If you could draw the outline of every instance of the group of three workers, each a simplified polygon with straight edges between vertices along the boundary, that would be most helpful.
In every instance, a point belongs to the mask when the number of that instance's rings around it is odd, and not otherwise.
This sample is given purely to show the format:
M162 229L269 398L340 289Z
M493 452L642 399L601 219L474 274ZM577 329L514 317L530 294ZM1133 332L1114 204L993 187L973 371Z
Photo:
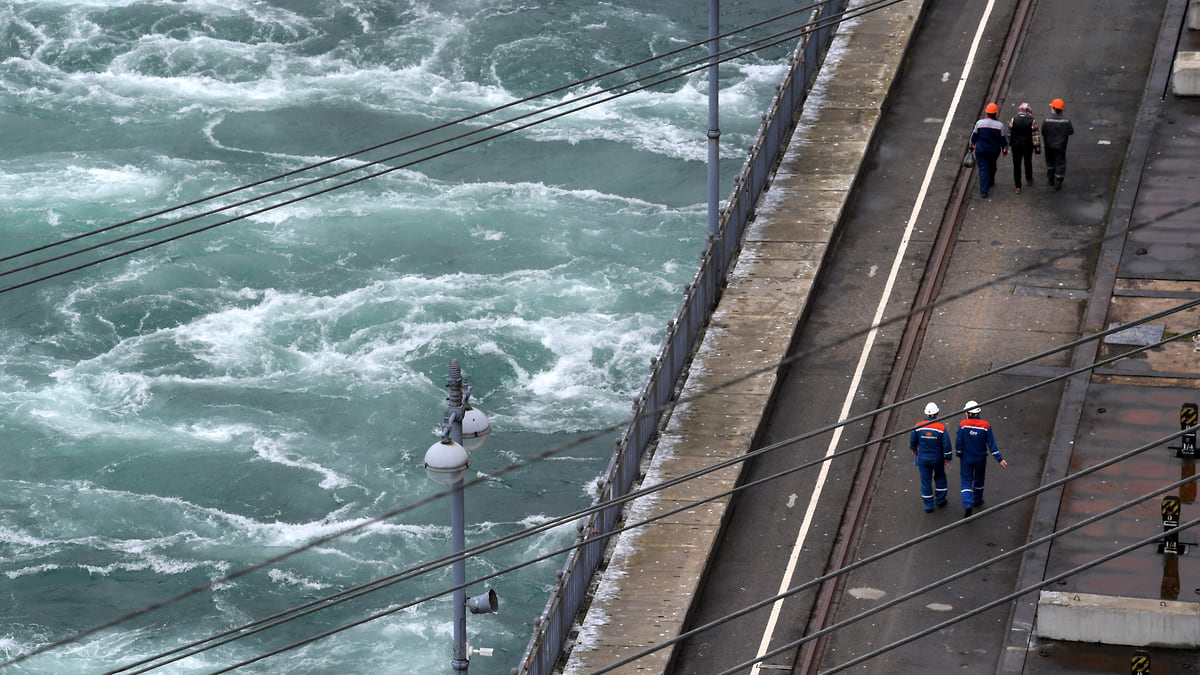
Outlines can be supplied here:
M971 134L970 145L978 168L981 196L987 198L995 180L996 162L1000 155L1012 150L1016 193L1022 192L1021 173L1024 168L1026 186L1033 183L1032 155L1041 151L1044 144L1048 184L1056 190L1061 189L1066 167L1066 150L1069 138L1074 132L1071 122L1064 114L1064 101L1056 97L1050 104L1051 113L1042 121L1040 132L1029 103L1021 103L1016 114L1007 126L998 119L999 107L994 103L987 104L984 118L977 121Z

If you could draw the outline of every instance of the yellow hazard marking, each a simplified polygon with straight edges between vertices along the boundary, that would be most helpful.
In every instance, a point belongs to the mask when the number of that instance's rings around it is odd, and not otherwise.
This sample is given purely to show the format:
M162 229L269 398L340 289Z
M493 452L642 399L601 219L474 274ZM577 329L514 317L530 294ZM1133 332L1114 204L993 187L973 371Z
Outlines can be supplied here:
M1180 414L1181 427L1185 428L1197 425L1198 415L1198 408L1196 404L1192 403L1186 403L1181 407Z

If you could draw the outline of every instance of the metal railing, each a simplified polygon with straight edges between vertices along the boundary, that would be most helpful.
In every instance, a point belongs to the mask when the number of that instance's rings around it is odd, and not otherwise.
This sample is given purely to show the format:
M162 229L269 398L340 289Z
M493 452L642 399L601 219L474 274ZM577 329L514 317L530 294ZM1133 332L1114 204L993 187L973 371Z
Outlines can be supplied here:
M755 143L749 149L749 157L735 182L728 202L721 214L720 235L706 242L696 274L686 287L682 303L668 326L661 349L652 361L649 379L633 406L633 419L617 444L594 504L627 495L638 474L642 459L658 435L674 393L724 289L727 274L741 246L742 236L787 144L798 113L811 88L838 24L821 20L823 16L838 16L850 0L840 0L813 11L805 36L789 58L789 68L765 116ZM579 611L585 605L593 577L622 514L620 505L596 512L577 528L576 546L557 575L556 585L541 616L535 620L532 638L515 673L522 675L550 675L557 667Z

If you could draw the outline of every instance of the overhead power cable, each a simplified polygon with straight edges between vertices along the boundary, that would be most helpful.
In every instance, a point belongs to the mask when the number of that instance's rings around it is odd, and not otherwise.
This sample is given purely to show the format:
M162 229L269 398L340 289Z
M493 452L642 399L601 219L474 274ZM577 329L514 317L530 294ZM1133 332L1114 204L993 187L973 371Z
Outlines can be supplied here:
M963 519L928 532L790 588L783 592L756 602L741 609L651 646L595 671L589 675L601 675L638 660L684 640L725 624L730 621L773 604L803 591L857 569L876 562L965 525L970 519ZM1151 443L1143 445L1072 474L1067 475L982 510L978 514L993 513L1041 494L1059 488L1071 481L1129 459L1182 435L1193 429L1185 429L1163 437ZM765 658L775 654L770 652Z
M819 434L827 432L842 426L866 419L882 412L906 405L915 401L1004 371L1090 341L1099 339L1116 332L1200 305L1200 299L1182 304L1175 308L1166 310L1090 335L1078 340L1033 356L1008 364L965 380L949 384L924 393L863 414L850 417L835 424L820 428L795 437L704 469L643 491L634 492L608 502L601 503L562 518L550 521L530 531L515 534L514 537L529 536L534 533L557 527L566 521L578 518L640 497L655 491L663 489L727 467ZM977 291L1005 280L1007 276L1003 276L973 289L968 289L955 296L938 301L912 311L900 318L907 318L915 313L929 309ZM1059 377L1066 377L1083 372L1177 339L1183 336L1176 336L1160 343L1144 346L1123 355L1087 366L1065 374ZM673 405L691 401L730 385L742 377L695 396L682 399ZM829 346L825 345L815 347L808 351L774 365L775 368L794 359L813 354ZM509 543L507 539L487 548L474 549L464 552L464 557ZM601 430L587 440L626 426L629 421ZM857 450L866 445L835 453L826 459L832 460ZM889 323L894 320L883 321L878 326L854 333L835 344ZM1070 250L1029 267L1039 267L1064 255L1068 255L1074 252ZM1018 395L1042 385L1034 384L1010 395ZM1006 395L985 401L984 406L1010 397ZM810 467L821 462L818 461L795 467L797 471ZM403 572L391 583L412 577ZM485 480L490 477L501 475L501 471L468 484ZM563 449L553 449L546 454L547 457ZM447 558L442 561L446 563L452 562L458 558ZM382 517L386 519L400 514L396 513ZM953 415L948 415L938 419L943 419ZM1048 381L1054 381L1059 378L1053 378ZM362 590L356 587L355 591Z
M1066 534L1097 520L1102 517L1106 517L1118 511L1151 498L1155 495L1182 484L1195 480L1195 478L1190 478L1178 482L1145 496L1135 499L1130 503L1124 505L1110 510L1110 511L1088 520L1081 524L1067 528L1056 533L1043 538L1034 543L1028 544L1017 551L1027 550L1026 548L1038 545L1042 545L1053 539ZM1059 579L1069 575L1102 563L1124 554L1142 545L1156 541L1162 538L1165 534L1157 534L1152 537L1145 540L1131 547L1126 548L1109 555L1088 565L1084 565L1077 568L1073 571L1055 579ZM218 671L216 672L227 672L241 666L258 661L269 656L277 654L287 650L293 648L327 637L346 628L353 627L351 626L343 627L345 628L332 630L315 637L312 639L303 641L281 649L267 655L263 655L241 663L229 668ZM515 568L509 568L508 570L504 570L475 580L467 584L440 593L439 595L443 595L451 590L455 590L480 581L492 578L508 572ZM980 565L955 574L948 579L951 581L965 575L973 572L986 565L986 563ZM894 643L884 650L894 648L899 646L907 642L929 634L934 631L931 630L917 635L898 643ZM829 627L822 632L815 634L812 636L806 637L806 640L814 638L832 631L833 630L842 627L843 624L838 624L838 625ZM1012 596L1003 600L1003 602L1030 591L1028 590L1035 590L1048 584L1048 582L1044 582L1041 584L1033 586L1017 594L1017 596ZM1010 502L1006 502L1000 505L998 505L980 512L980 514L987 513L1006 507L1012 500ZM1091 370L1103 364L1102 362L1083 368L1068 374L1071 375L1088 370ZM861 659L858 661L852 662L849 664L845 664L832 671L826 671L829 672L835 672L859 663L866 659ZM1192 521L1192 522L1171 531L1173 532L1177 532L1187 528L1196 523L1198 521ZM387 612L376 615L372 618L378 618L385 615L399 610L399 608L393 608ZM1113 329L1114 331L1123 330L1133 324L1129 324ZM764 604L769 604L784 596L777 596ZM1070 480L1088 472L1080 472L1082 473L1067 478L1066 480ZM992 399L993 402L1004 398L1008 398L1008 394L1004 396ZM1170 438L1177 437L1185 431L1182 431L1164 440L1169 440ZM694 507L690 504L689 506L680 508L676 512ZM945 626L952 622L945 622L947 623L940 624L939 627L935 627L935 630ZM848 622L843 623L848 623L864 618L860 616L854 618ZM963 617L957 620L963 620L975 614L974 612L966 617ZM907 599L914 597L912 593L904 597ZM948 580L943 580L937 584L931 585L931 587L938 585ZM360 621L352 625L360 625L366 621ZM928 590L928 588L920 591L913 591L914 594ZM630 525L629 527L637 527L642 523ZM1197 332L1196 331L1192 331L1184 335L1191 335ZM998 556L999 559L1011 554L1004 554L1006 555ZM994 607L998 603L993 603L988 607ZM423 599L422 602L426 600L437 596L430 596L430 598ZM846 570L850 569L849 567L843 569ZM659 517L654 518L649 520L654 520ZM560 551L552 555L563 552ZM607 671L598 671L602 673ZM729 672L736 672L734 671L726 671ZM1131 228L1127 231L1133 230ZM563 551L570 549L563 549ZM1120 356L1115 358L1121 358ZM951 386L957 386L956 384ZM877 442L876 440L871 442ZM1058 487L1057 485L1052 487ZM777 651L772 653L778 653ZM878 653L874 654L878 656ZM1170 341L1168 340L1163 342Z
M589 514L651 494L749 458L745 456L738 460L731 460L645 488L616 499L606 501L526 530L464 550L460 555L443 558L447 563L474 556L528 536L537 531L542 531L580 518ZM690 509L705 503L732 495L742 490L752 488L833 459L855 452L875 443L882 442L901 433L896 433L881 439L873 439L857 446L845 449L832 456L810 461L772 475L739 486L732 489L700 500L696 500L642 521L624 524L622 531L631 530ZM282 652L308 644L313 640L354 627L455 591L509 573L526 566L549 559L589 543L585 542L574 544L475 579L462 585L442 590L429 596L387 609L379 613L333 630L316 638L310 638L283 648ZM203 647L136 673L144 673L184 657L193 655L251 634L285 623L291 619L281 619L266 625L259 621L227 632L145 660L109 673L122 672L132 667L163 658L185 649L190 649L208 641L226 637L230 634L237 632L236 636ZM981 405L986 405L1019 395L1028 391L1122 359L1132 357L1146 350L1174 341L1186 339L1200 330L1173 336L1155 344L1142 346L1123 354L1109 358L1086 367L1058 375L1046 380L989 400ZM421 571L410 570L372 582L373 588L353 593L352 597L330 597L317 602L328 602L332 605L367 594L423 573L438 561L423 564ZM646 653L613 665L618 667L702 631L715 626L705 626L658 645ZM1057 487L1059 485L1049 485L979 512L981 514L1004 508L1026 498ZM768 599L731 617L735 618L787 596L783 595ZM328 606L314 607L314 602L299 608L305 610L298 616L305 616ZM1079 473L1067 480L1101 469L1122 458L1110 462ZM933 532L927 536L933 537L960 524L955 524ZM787 439L769 449L775 449L796 439ZM913 546L926 538L918 538L908 543ZM800 592L809 586L805 585L788 593ZM1164 439L1169 440L1183 433L1179 432ZM814 580L809 584L821 582L823 578ZM844 570L849 571L855 567L849 567ZM769 450L765 448L755 453ZM269 619L277 619L278 615Z
M588 674L601 675L645 657L659 650L756 610L761 609L812 586L873 562L964 525L966 521L961 520L914 539L806 583L680 635ZM354 622L293 643L270 652L217 671L212 674L223 673L311 643L340 632L450 593L456 590L509 573L529 563L524 563L476 578L466 583L408 603L390 608ZM1190 431L1195 431L1194 427L1170 435L1093 467L1085 469L1047 485L979 511L979 515L995 512L1046 491L1056 489L1067 482L1107 467L1114 463L1128 459ZM639 522L627 524L622 530L632 529L695 507L695 504L690 504ZM539 561L582 545L578 544L538 558ZM1053 539L1074 530L1065 530L1046 539ZM1197 479L1193 477L1178 482L1183 484ZM751 486L747 485L728 492L732 493ZM767 658L779 652L773 651L762 658ZM1133 504L1128 504L1113 510L1118 511ZM620 532L612 532L602 536L611 536ZM1155 493L1136 501L1144 501ZM711 501L715 496L699 502Z
M960 520L897 546L791 589L786 592L756 603L749 608L727 616L630 656L615 663L590 672L589 675L601 675L640 659L681 640L720 625L752 611L762 608L814 585L872 562L964 525L966 521ZM482 576L471 581L410 602L395 606L342 626L337 627L214 671L209 675L218 675L312 643L344 631L447 594L459 589L511 572L523 564ZM1048 490L1057 488L1069 481L1102 469L1118 461L1123 461L1180 436L1193 428L1172 434L1072 475L982 510L980 514L995 512ZM720 675L726 675L751 665L762 659L756 659ZM1149 541L1156 541L1165 535L1152 536ZM1193 477L1179 482L1186 483L1197 479ZM656 520L666 514L645 521ZM682 511L689 507L683 507L674 512ZM779 652L773 651L766 658Z
M148 606L76 634L48 644L0 664L0 668L21 662L34 656L74 642L142 615L154 611L255 571L266 568L293 556L380 522L390 519L449 494L452 490L444 490L417 502L391 511L354 526L327 535L302 546ZM1060 257L1072 254L1077 249L1071 249L1010 275L1002 275L990 281L946 298L937 300L899 316L881 321L878 325L852 332L843 339L830 344L837 344L960 298L1006 280L1014 275L1052 262ZM463 488L503 475L596 439L618 429L627 427L633 420L626 420L596 431L572 442L549 450L468 482ZM1199 299L1181 305L1173 310L1168 310L1104 331L1093 334L1062 347L1068 348L1156 318L1200 304ZM873 412L852 417L835 424L742 456L739 461L744 460L811 436L870 417ZM720 390L754 374L747 374L718 385L705 392L667 404L664 409L669 410L680 404L692 401ZM818 353L830 345L818 345L773 365L775 369L791 361ZM611 504L594 507L591 512L647 494L640 492L615 499ZM937 388L921 396L923 397L961 385L958 383ZM735 463L727 462L696 473L702 475ZM909 403L919 397L914 397L880 409L886 410ZM983 375L999 373L1026 360L993 370ZM827 459L839 457L844 453L837 453ZM769 366L754 372L764 372ZM1003 400L999 397L988 402ZM1195 207L1195 204L1180 209ZM654 413L644 412L647 416Z
M49 280L99 264L121 258L305 200L354 185L408 167L497 139L537 125L647 89L693 73L705 70L712 61L709 57L692 61L687 64L704 64L622 92L606 98L508 129L492 135L398 165L261 208L114 254L103 257L0 289L0 294ZM204 217L294 191L323 181L374 166L457 140L508 125L513 121L523 119L621 88L626 85L618 85L614 87L508 120L496 123L440 141L262 195L140 231L0 273L1 276L23 271L150 234ZM787 37L729 56L734 50L728 50L719 62L725 62L756 51L788 42L812 30L809 25L789 33ZM904 0L878 0L876 4L887 6ZM829 25L859 15L854 15L829 21ZM637 78L629 83L638 83L649 78Z
M114 619L105 623L43 646L2 663L0 667L16 664L38 654L75 642L83 638L187 598L221 584L275 564L302 552L383 521L393 518L417 507L450 494L452 490L445 490L408 506L399 508L354 526L328 535L244 569ZM1076 247L1007 275L1000 275L990 281L912 309L906 313L882 321L877 325L854 331L839 341L815 346L776 363L715 386L708 391L667 404L664 411L713 393L769 369L775 369L789 362L815 354L828 347L865 334L869 332L995 285L1015 276L1050 263L1063 256L1072 254L1083 247ZM611 432L628 426L633 420L628 419L594 432L572 442L549 450L468 482L465 487L505 474L603 436ZM1184 304L1168 312L1161 312L1108 330L1093 334L1063 347L1070 347L1167 314L1171 311L1182 311L1200 303L1199 299ZM804 438L869 417L873 412L845 419L836 425L798 437ZM911 402L915 397L881 409L886 410ZM924 395L946 390L959 385L946 385ZM777 444L756 452L760 453L783 447ZM1147 226L1153 222L1126 228L1126 232ZM1179 207L1178 211L1194 208L1197 203ZM999 368L996 373L1012 367L1015 363ZM628 495L621 502L637 497ZM1170 217L1172 212L1160 217ZM647 416L655 412L643 412ZM749 459L749 454L741 459Z
M1025 594L1051 585L1145 546L1157 542L1165 536L1179 533L1200 524L1200 517L1163 531L1163 533L1150 536L1116 550L1092 561L1047 578L982 605L959 616L942 622L902 639L829 669L822 671L821 675L840 672L928 635L932 634L989 610L1017 599Z
M218 586L223 585L256 571L264 569L304 552L403 514L452 494L454 488L447 488L416 501L323 536L242 569L232 572L169 597L67 637L49 643L0 663L0 668L18 664L32 657L70 644L138 617L168 606ZM481 476L464 483L464 488L507 474L603 436L620 427L613 425L585 435L555 448L550 449L506 466L485 476Z
M341 189L524 130L707 69L714 60L707 56L648 76L641 77L566 101L386 157L216 208L0 272L0 277L6 276L101 249L243 206L294 192L334 178L361 171L489 131L507 127L503 131L321 189L227 218L214 223L93 260L0 289L0 293L18 289L159 246ZM741 46L721 52L716 62L721 63L740 58L757 51L789 42L815 29L813 25L806 26L746 43L752 47ZM30 250L37 251L153 217L145 216L140 218ZM547 112L613 92L620 91L608 97L546 116ZM854 15L827 20L827 26L859 15ZM886 6L903 0L876 0L876 4ZM513 122L534 117L538 119L512 127ZM433 129L439 129L458 123L453 122ZM473 119L486 113L481 113L463 119ZM432 130L412 134L416 137ZM168 213L183 207L178 207L161 213ZM0 261L24 255L16 254ZM193 203L208 201L213 198L206 198ZM649 79L666 74L662 79ZM293 175L301 170L284 175Z
M997 562L1052 542L1057 539L1135 506L1166 492L1200 480L1200 474L1181 479L1077 522L1057 530L1010 550L992 556L976 564L963 569L855 615L771 650L760 657L742 663L724 672L733 673L798 647L813 640L832 633L904 602L944 587L949 583L992 566ZM1184 433L1195 432L1196 426L1155 442L1149 447L1155 447ZM1005 505L997 505L979 513L988 512ZM1158 534L1155 541L1166 535Z
M378 150L419 137L450 128L559 93L674 56L708 44L713 38L705 38L645 59L544 91L428 128L276 175L120 222L16 253L0 257L0 263L26 256L140 222L241 192ZM818 0L806 6L715 36L718 41L801 13L810 12L817 7L827 4L833 0Z
M963 525L965 521L958 521L864 560L816 579L728 616L667 641L591 674L598 675L647 656L653 652L755 610L762 608L814 585L910 547ZM460 585L445 589L421 598L391 607L356 621L299 641L216 672L225 672L309 644L337 633L414 606L463 588L507 574L527 565L547 559L586 544L586 542L567 547L505 569L498 570ZM1117 462L1126 460L1181 435L1190 430L1182 430L1159 440L1047 485L980 511L979 514L992 513L1049 490L1055 489L1072 480L1106 468ZM701 500L635 523L626 523L623 530L630 530L695 507L699 503L703 503L752 486L745 485L724 493ZM615 532L597 536L602 537L612 536ZM770 479L763 479L753 484L760 484Z

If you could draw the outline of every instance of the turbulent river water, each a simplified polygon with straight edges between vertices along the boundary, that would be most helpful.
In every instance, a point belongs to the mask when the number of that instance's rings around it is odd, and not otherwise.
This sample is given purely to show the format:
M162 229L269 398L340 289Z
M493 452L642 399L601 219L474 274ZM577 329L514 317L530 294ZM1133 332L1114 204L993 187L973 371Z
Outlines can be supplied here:
M557 117L537 111L708 54L703 46L525 102L520 100L705 40L708 3L690 1L342 0L30 0L0 4L0 312L0 434L5 460L0 476L0 656L9 659L64 641L9 668L21 673L100 673L126 665L410 568L449 553L449 503L403 508L436 492L421 463L441 424L448 362L457 358L495 432L472 458L471 477L488 473L624 420L699 258L706 230L707 80L703 71ZM248 661L239 673L428 673L449 671L452 611L447 597L392 611L452 584L443 568L172 662L154 672L210 672ZM585 506L612 450L615 433L467 489L467 544L481 543ZM502 611L467 621L472 644L497 650L472 662L473 673L506 673L517 664L562 558L520 567L522 562L570 543L574 530L565 526L470 559L467 578L518 567L471 591L498 590ZM721 68L722 191L732 186L793 44L731 60ZM725 1L721 29L730 32L803 7L784 0ZM396 509L402 514L174 601L181 594ZM725 40L729 46L804 23L800 14ZM439 143L532 112L525 122L494 126L495 140ZM294 644L378 614L378 618L300 646Z

